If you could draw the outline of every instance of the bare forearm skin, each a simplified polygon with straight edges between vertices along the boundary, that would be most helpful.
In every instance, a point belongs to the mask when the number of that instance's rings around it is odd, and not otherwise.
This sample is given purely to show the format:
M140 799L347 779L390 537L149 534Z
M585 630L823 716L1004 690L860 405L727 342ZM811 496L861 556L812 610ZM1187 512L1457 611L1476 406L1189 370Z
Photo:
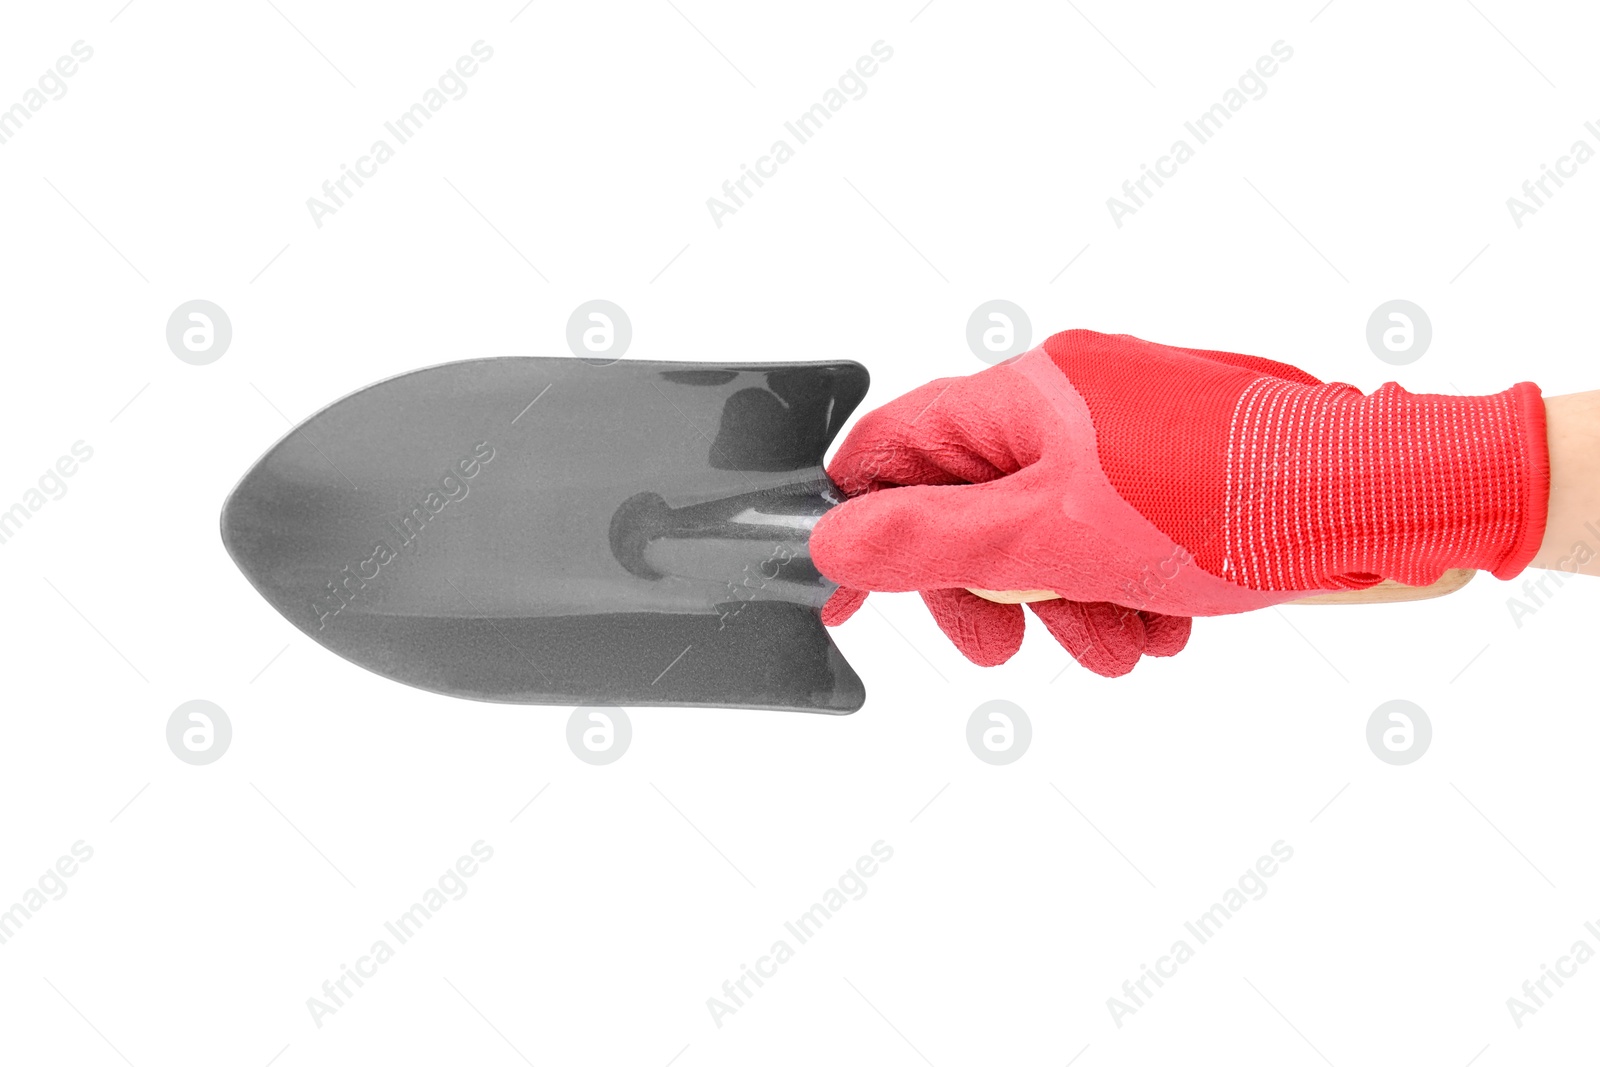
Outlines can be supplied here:
M1600 576L1600 390L1545 398L1550 464L1550 493L1545 535L1531 567Z

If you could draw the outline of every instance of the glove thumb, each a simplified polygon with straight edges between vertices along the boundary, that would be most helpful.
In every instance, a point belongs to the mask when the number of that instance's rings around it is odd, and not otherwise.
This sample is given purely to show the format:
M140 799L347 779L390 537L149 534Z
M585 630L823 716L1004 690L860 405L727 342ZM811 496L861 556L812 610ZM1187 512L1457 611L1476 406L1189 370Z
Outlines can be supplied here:
M849 588L893 592L984 586L987 560L1009 558L1009 549L1030 525L1024 495L1009 491L1009 477L990 482L949 486L912 486L879 490L849 500L824 514L812 531L809 544L812 562L830 580Z

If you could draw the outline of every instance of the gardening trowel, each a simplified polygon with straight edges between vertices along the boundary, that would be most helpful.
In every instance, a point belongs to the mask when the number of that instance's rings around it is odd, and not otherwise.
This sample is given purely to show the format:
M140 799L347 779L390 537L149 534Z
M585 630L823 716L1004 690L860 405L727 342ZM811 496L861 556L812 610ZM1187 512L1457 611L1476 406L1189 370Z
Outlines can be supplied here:
M820 608L835 587L810 562L806 539L817 518L843 498L821 468L825 450L867 390L868 374L857 362L748 364L617 361L601 365L564 357L474 359L416 371L364 388L312 416L275 445L245 476L224 505L221 534L233 560L269 602L318 643L386 677L448 695L511 703L726 706L849 713L864 703L864 685L821 626Z
M269 602L320 644L386 677L444 694L509 703L724 706L849 713L863 704L864 686L821 625L820 608L836 587L813 566L806 546L812 525L843 497L822 470L824 451L867 391L868 372L855 362L748 364L613 361L600 364L562 357L481 359L446 364L382 381L338 401L296 427L248 472L223 507L222 537L234 561ZM1371 589L1313 596L1302 602L1367 603L1438 596L1462 585L1472 572L1462 570L1417 590L1388 581ZM974 592L1007 604L1056 597L1050 590Z

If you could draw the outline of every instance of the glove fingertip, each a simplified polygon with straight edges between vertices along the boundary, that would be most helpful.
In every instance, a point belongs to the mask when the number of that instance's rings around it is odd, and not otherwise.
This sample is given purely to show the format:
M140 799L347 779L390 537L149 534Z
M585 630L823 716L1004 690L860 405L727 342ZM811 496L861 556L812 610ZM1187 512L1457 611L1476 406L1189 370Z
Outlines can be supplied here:
M821 620L825 626L832 627L840 625L851 617L863 604L869 591L840 587L827 599L821 610Z
M1192 631L1192 618L1185 616L1175 616L1146 611L1140 611L1146 629L1146 644L1144 653L1151 656L1168 657L1175 655L1185 647Z
M1139 662L1139 657L1126 658L1085 656L1079 658L1080 664L1098 675L1108 678L1122 677L1132 672Z
M938 626L965 657L978 666L997 666L1009 660L1020 648L1025 629L1025 619L1019 606L995 603L976 596L964 589L933 589L920 594Z
M1139 613L1105 602L1086 603L1062 599L1030 603L1030 607L1060 644L1086 668L1104 677L1118 677L1129 673L1137 664L1146 647L1147 641L1144 622Z

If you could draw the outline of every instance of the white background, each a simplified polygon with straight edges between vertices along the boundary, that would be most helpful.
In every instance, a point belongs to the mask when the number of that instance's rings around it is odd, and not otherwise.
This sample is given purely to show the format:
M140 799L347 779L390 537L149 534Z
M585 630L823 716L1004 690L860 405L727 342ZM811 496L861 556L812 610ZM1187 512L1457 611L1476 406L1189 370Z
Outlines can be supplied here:
M1581 5L1351 0L1234 4L722 3L350 3L102 1L7 6L0 35L0 107L16 102L79 39L95 56L0 151L5 388L0 508L11 506L80 438L95 455L0 551L6 623L0 908L15 903L79 839L95 854L0 952L0 1058L9 1063L134 1064L545 1063L1062 1063L1485 1064L1571 1062L1592 1036L1600 963L1587 965L1518 1029L1505 1002L1600 920L1593 633L1600 583L1578 579L1515 626L1508 585L1484 576L1445 601L1374 608L1293 608L1197 622L1188 650L1111 681L1084 672L1037 627L1011 664L980 670L948 647L914 596L882 596L835 635L870 691L854 717L636 708L632 749L606 768L579 763L563 740L568 709L479 705L414 691L353 667L305 638L255 594L221 549L216 518L227 489L296 420L373 379L458 357L561 354L571 309L598 296L628 310L640 359L858 359L872 369L871 407L931 378L981 370L963 335L973 308L998 297L1027 309L1035 337L1077 326L1274 357L1360 386L1489 393L1528 378L1554 393L1594 387L1593 256L1600 164L1589 165L1519 230L1504 202L1600 118L1594 15ZM1267 88L1120 230L1104 204L1279 39L1295 50ZM1279 839L1295 849L1268 888L1119 1029L1106 1004ZM495 57L320 230L304 205L480 38ZM719 1029L705 1006L878 839L895 855L811 943ZM895 52L855 99L719 229L704 204L881 39ZM495 858L320 1029L305 1005L480 838ZM1432 316L1433 347L1408 368L1380 364L1363 339L1368 314L1390 298L1414 300ZM1032 717L1033 747L1008 767L981 764L965 745L967 716L988 699L1014 700ZM165 746L167 716L195 697L216 701L233 720L232 748L210 767L184 765ZM216 364L186 366L165 345L168 314L195 297L227 309L235 340ZM1409 767L1380 763L1364 740L1374 707L1412 699L1432 718L1433 746Z

